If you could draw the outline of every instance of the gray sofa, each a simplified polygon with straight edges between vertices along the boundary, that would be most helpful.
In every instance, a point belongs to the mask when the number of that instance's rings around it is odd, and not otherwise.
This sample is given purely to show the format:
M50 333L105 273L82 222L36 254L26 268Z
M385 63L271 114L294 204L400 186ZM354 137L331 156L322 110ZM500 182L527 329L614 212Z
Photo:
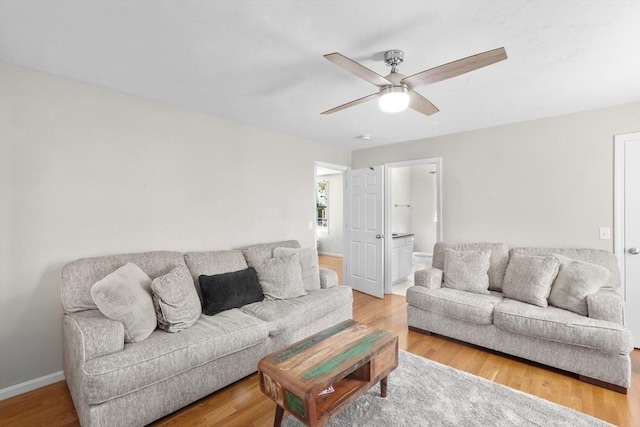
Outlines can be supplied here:
M630 353L634 347L630 331L623 326L624 306L622 298L616 290L621 284L616 256L608 251L589 249L509 248L503 243L476 243L458 244L439 242L434 246L433 267L415 272L415 284L406 293L408 324L411 330L438 334L578 374L580 379L625 393L630 384L631 372ZM501 291L509 261L518 256L548 256L554 254L605 267L611 273L605 286L586 298L588 312L587 316L553 306L543 307L505 297ZM486 295L442 286L446 249L461 251L491 250L488 279L489 291Z
M194 278L194 285L199 288L198 276L211 275L247 269L247 262L241 250L206 252L154 252L118 255L75 260L62 268L63 338L63 363L65 377L82 426L138 426L145 425L255 372L259 359L274 351L344 320L352 318L352 290L346 286L337 286L337 275L334 271L319 269L321 289L310 290L307 295L287 300L266 300L223 312L212 316L202 315L194 325L176 334L157 329L144 341L125 344L123 325L102 315L91 298L90 290L93 284L129 262L135 263L152 279L164 275L177 266L186 265ZM253 256L270 257L274 247L301 247L296 240L252 246Z

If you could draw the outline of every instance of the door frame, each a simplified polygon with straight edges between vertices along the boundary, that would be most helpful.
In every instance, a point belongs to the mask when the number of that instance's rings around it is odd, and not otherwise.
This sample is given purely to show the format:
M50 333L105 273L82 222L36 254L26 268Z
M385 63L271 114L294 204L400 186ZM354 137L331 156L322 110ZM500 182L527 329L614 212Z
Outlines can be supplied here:
M384 164L384 238L384 293L388 294L392 293L391 261L392 243L391 229L392 209L391 186L391 176L390 169L409 166L432 164L436 164L436 187L437 191L436 200L436 213L438 221L436 227L436 241L442 241L443 237L442 224L442 157L427 158L388 163Z
M625 154L624 145L627 141L640 139L640 132L614 135L614 234L614 254L616 254L618 261L622 286L618 289L626 302L625 258L624 236L625 234L624 223L625 201L624 191L625 175Z

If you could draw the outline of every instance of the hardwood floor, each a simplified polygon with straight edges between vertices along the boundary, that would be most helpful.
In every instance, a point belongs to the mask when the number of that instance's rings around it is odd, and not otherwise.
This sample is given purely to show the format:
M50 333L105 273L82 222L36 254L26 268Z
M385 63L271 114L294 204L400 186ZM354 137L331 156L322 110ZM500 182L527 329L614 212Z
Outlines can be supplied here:
M640 349L632 353L632 386L626 395L621 394L582 382L572 375L526 362L438 336L427 336L407 329L405 297L397 295L388 295L382 300L354 291L354 319L398 334L400 348L453 367L537 396L591 415L617 425L633 427L640 427ZM190 405L154 423L153 426L220 426L243 427L250 426L263 427L272 426L275 412L275 404L260 392L256 373ZM0 426L79 426L65 382L59 382L0 402ZM339 262L341 271L341 259L329 259L320 256L321 265L335 267Z

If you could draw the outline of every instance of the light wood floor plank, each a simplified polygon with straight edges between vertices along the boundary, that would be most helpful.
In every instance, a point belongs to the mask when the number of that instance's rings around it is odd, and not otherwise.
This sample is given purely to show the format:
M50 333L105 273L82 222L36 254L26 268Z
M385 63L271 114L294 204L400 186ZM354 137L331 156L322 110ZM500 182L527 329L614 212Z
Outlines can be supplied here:
M632 384L627 396L583 382L569 374L533 364L435 335L430 336L407 330L405 297L397 295L388 295L381 299L354 292L354 319L398 334L400 348L442 363L577 410L621 426L640 427L640 349L632 352ZM254 374L192 404L156 422L153 426L196 426L263 427L272 426L276 405L259 391L258 376ZM26 426L79 426L65 382L60 382L0 402L0 423L1 427ZM341 284L342 258L320 256L321 265L339 271Z

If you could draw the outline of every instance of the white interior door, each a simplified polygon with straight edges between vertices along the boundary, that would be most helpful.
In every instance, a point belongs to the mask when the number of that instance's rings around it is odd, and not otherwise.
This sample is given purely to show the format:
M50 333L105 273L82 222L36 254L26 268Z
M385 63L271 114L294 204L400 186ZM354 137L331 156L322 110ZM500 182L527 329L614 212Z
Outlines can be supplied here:
M353 170L345 172L344 213L344 278L345 284L350 286L354 289L380 298L384 297L384 275L383 243L384 233L383 195L384 171L383 166L377 166L372 168Z
M617 135L615 139L616 157L616 196L620 200L616 200L616 217L617 221L616 240L616 252L619 258L622 281L622 289L625 300L625 315L626 325L632 332L634 336L634 346L640 349L640 207L640 133Z

